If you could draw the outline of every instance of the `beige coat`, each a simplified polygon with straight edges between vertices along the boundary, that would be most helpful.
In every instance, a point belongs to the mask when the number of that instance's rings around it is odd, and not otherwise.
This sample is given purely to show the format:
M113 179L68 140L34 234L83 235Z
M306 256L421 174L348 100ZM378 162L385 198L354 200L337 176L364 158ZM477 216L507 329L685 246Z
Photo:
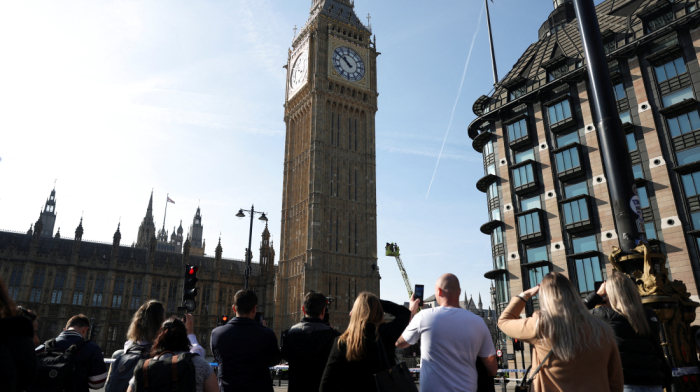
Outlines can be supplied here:
M575 359L568 362L563 362L553 353L546 361L533 381L534 391L539 392L623 392L623 375L620 355L615 341L611 337L610 341L602 342L601 348L591 348L577 355ZM508 336L519 339L534 346L532 365L532 371L537 368L540 362L549 353L550 348L544 345L543 340L536 337L537 313L532 317L521 319L519 317L525 306L525 302L515 296L499 318L498 327Z

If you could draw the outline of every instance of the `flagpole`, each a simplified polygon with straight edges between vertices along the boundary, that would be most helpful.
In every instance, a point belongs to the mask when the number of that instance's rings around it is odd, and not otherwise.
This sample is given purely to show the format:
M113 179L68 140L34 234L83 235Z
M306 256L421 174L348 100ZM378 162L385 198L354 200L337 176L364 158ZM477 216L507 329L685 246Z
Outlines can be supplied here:
M489 8L488 4L488 0L484 0L486 9L487 19L488 30L490 46L492 64L494 83L495 86L499 80L498 78L496 61L493 41L491 28Z
M167 207L169 198L169 194L167 194L166 197L166 203L164 216L163 227L162 231L164 232L165 223L165 219L167 215Z

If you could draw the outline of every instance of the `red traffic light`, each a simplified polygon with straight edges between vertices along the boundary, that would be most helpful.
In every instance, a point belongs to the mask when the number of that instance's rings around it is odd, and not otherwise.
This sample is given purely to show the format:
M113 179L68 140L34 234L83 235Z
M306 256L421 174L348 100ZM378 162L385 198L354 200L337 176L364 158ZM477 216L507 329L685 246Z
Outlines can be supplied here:
M189 269L188 274L191 275L192 275L198 271L198 267L192 266Z
M228 317L227 316L223 316L222 319L223 321L227 321L228 319Z

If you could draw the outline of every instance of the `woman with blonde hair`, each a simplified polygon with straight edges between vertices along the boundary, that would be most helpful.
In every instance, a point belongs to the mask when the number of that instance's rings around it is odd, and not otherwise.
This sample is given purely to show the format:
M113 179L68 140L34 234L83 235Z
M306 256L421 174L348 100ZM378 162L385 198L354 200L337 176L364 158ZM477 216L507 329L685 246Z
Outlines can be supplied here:
M663 391L663 386L669 384L671 375L670 368L665 359L659 338L660 324L654 311L643 306L637 287L631 279L622 273L614 272L609 280L601 285L597 293L593 291L584 301L592 314L605 322L612 328L622 360L625 392L636 392L640 391L657 392ZM604 297L607 293L608 306L596 306L605 302Z
M389 301L380 300L374 294L367 292L361 292L354 303L350 316L350 322L345 332L335 340L322 377L319 392L368 391L378 391L373 375L387 368L383 363L381 350L385 351L390 367L396 364L394 344L417 311L417 299L411 310ZM384 312L395 316L394 320L384 323Z
M498 321L498 327L507 335L513 338L521 339L533 347L532 369L542 366L532 382L536 392L619 392L623 391L622 369L619 352L611 330L606 324L588 312L572 283L563 275L557 272L552 272L544 276L541 284L525 291L512 299ZM540 310L534 313L532 317L519 318L528 300L539 293Z

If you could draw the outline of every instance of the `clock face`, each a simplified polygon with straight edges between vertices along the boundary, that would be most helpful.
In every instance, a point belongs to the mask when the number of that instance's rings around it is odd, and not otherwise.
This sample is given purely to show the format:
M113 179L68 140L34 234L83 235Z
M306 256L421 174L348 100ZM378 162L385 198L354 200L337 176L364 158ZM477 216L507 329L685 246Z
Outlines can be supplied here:
M297 58L290 75L290 88L293 90L300 86L306 79L308 68L308 61L306 53L301 53Z
M351 81L359 81L364 77L365 71L365 65L360 55L352 49L347 47L339 47L334 50L332 57L333 65L337 73L344 78Z
M197 218L195 221L195 224L199 224L199 220Z

